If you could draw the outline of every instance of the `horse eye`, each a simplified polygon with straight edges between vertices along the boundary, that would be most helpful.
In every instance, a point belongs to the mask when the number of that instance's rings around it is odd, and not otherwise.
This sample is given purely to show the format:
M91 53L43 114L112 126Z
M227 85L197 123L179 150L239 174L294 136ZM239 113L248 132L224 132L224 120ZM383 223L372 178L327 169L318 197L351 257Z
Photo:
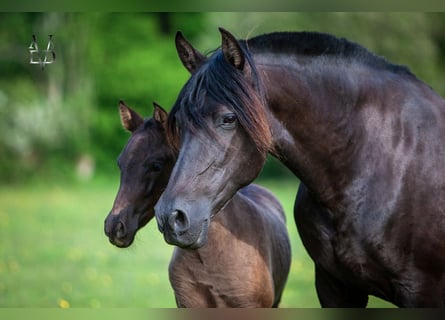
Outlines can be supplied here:
M237 116L236 115L232 113L233 114L230 114L224 115L223 120L223 124L231 124L237 120Z
M227 130L234 129L236 125L237 116L233 113L229 113L222 116L221 123L222 124L220 124L222 128Z
M155 172L160 172L162 168L162 164L155 162L156 163L152 163L150 166L150 171Z

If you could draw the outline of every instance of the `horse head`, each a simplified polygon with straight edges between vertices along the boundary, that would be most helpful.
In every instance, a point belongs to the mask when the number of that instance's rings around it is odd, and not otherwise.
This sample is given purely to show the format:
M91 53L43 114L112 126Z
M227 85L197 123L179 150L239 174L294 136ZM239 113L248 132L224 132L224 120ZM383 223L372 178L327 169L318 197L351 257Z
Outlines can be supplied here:
M197 248L205 244L208 229L211 218L220 211L240 188L252 182L262 169L271 144L271 136L255 71L253 64L244 47L227 31L220 29L222 40L221 49L214 52L210 57L206 58L189 44L179 32L176 37L176 45L179 56L183 64L192 75L182 89L169 117L169 134L181 143L177 161L166 189L155 207L155 211L159 229L168 243L182 247Z
M167 119L167 114L159 105L154 104L153 118L145 120L121 100L119 107L121 121L124 128L131 133L130 139L125 146L118 159L118 165L121 173L119 190L112 208L105 221L105 232L111 243L119 247L127 247L131 245L134 239L136 232L150 221L154 215L153 207L167 183L174 161L174 156L172 150L167 142L165 127Z

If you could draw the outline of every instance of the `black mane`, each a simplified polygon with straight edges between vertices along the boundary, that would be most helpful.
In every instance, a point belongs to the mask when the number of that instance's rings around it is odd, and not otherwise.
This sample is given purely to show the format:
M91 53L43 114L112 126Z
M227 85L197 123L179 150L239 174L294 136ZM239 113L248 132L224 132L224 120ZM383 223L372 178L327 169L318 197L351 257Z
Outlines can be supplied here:
M178 122L186 121L192 131L196 129L202 129L212 136L212 131L205 122L204 118L211 113L213 107L212 102L230 106L237 115L241 125L253 140L261 152L267 152L271 147L271 134L267 123L263 88L250 55L246 49L245 53L246 63L250 65L251 71L251 84L241 72L225 61L222 51L218 48L191 77L182 89L169 115L169 138L174 141L178 141Z
M380 69L385 69L396 73L412 75L411 71L407 67L390 63L384 57L376 55L364 47L358 44L343 38L338 38L329 34L317 32L274 32L276 33L263 34L244 41L245 45L253 52L262 52L285 53L290 55L319 56L323 55L332 56L336 56L342 58L354 59L372 67Z

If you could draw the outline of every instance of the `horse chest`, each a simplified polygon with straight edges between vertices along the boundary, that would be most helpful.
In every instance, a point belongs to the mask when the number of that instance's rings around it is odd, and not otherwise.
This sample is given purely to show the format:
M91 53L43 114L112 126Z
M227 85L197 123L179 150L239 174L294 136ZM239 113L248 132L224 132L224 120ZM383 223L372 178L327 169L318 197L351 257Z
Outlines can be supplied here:
M332 259L334 263L333 265L338 267L338 272L346 272L357 278L366 278L369 272L369 268L374 262L367 252L360 236L354 232L338 232L333 238L331 243L333 252Z
M200 256L199 250L195 251L176 249L175 254L170 265L170 280L175 293L176 298L180 305L190 307L260 307L271 306L273 302L273 289L269 288L271 280L262 278L256 279L252 278L257 270L253 267L245 268L246 264L237 262L229 259L232 255L224 254L220 255L216 254L211 254ZM236 252L235 248L232 248L232 253Z
M390 241L381 231L385 227L385 222L371 216L367 219L375 221L373 226L364 227L364 218L350 220L346 219L337 225L331 240L332 249L331 264L332 273L343 279L361 287L366 290L380 296L391 291L392 283L395 275L400 267L397 263L398 259L393 251Z

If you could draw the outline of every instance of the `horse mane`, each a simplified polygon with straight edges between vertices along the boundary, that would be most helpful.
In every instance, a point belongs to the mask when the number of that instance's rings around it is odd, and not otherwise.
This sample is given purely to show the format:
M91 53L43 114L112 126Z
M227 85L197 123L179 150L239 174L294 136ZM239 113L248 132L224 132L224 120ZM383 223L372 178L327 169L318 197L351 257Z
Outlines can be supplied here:
M215 50L203 65L193 73L181 91L174 105L169 114L169 141L178 141L182 123L187 122L189 129L195 132L201 128L210 136L215 136L215 132L210 128L204 120L206 116L210 115L216 103L230 107L237 116L240 124L251 138L260 152L265 153L272 150L272 137L268 123L263 89L251 57L247 50L242 46L246 60L251 70L250 82L242 72L226 62L221 50Z
M224 57L220 48L210 51L210 56L204 64L197 70L193 74L182 89L169 115L169 124L168 135L170 141L179 141L180 127L177 122L187 122L192 132L201 129L214 137L214 133L203 120L211 111L213 106L209 103L211 101L231 107L236 114L241 125L252 139L260 152L272 151L272 142L270 129L267 119L264 91L254 63L252 55L266 52L313 57L318 56L330 56L350 60L358 61L374 68L381 69L404 75L414 76L407 67L393 64L382 57L374 54L360 45L343 38L338 38L332 35L318 32L277 32L257 36L246 40L238 40L251 72L250 82L241 72L225 61Z
M316 56L332 56L355 60L377 69L384 69L396 73L414 76L406 66L392 64L383 57L377 55L360 45L344 38L338 38L333 35L317 32L276 32L257 36L244 41L249 49L255 52L261 52L284 53L291 55Z

